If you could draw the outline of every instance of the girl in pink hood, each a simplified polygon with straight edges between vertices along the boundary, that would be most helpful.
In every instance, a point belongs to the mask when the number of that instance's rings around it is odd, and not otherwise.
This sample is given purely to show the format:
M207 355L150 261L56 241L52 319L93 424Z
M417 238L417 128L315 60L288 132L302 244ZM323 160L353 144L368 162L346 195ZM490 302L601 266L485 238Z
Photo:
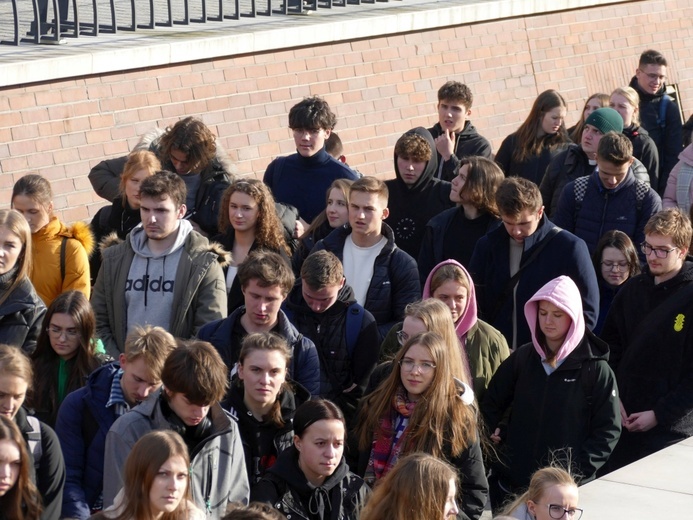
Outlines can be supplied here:
M508 495L526 488L533 472L556 459L566 468L571 467L581 484L591 480L610 455L620 435L621 425L618 394L614 375L608 365L608 345L590 332L585 326L579 289L570 277L560 276L545 284L525 305L525 315L531 330L532 342L521 346L503 362L489 384L481 409L492 442L497 445L498 457L493 466L494 480L490 482L492 506L496 509Z
M474 284L467 270L456 260L446 260L435 266L426 279L423 292L423 299L434 298L443 302L450 310L463 355L467 359L473 387L477 400L480 402L493 375L500 365L510 354L506 339L499 331L487 323L478 319Z

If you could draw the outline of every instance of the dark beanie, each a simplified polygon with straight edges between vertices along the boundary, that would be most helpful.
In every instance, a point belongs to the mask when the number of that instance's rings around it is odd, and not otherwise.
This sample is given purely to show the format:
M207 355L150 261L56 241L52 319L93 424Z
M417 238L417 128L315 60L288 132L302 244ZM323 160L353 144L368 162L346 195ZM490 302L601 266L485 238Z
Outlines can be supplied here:
M623 133L623 120L620 114L616 110L606 107L604 108L600 108L592 112L584 123L596 127L603 135L611 131L618 133Z

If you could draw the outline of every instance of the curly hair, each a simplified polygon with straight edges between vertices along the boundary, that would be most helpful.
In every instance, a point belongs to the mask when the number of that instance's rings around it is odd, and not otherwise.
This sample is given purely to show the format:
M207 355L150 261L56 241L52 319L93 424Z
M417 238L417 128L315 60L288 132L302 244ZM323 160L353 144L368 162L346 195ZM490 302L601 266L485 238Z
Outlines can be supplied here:
M175 149L186 154L191 172L198 173L207 168L216 155L216 145L215 136L207 126L199 119L190 116L180 120L172 127L168 127L159 142L159 156L163 162L167 162L171 156L171 150Z
M398 157L418 162L425 162L429 161L432 155L432 151L430 146L426 139L419 135L412 132L407 132L399 138L395 145L394 153Z
M437 95L439 103L443 101L454 102L461 104L468 110L472 108L473 100L473 95L470 88L466 85L462 83L454 81L449 81L439 88Z
M221 233L233 232L233 228L230 222L229 210L230 199L235 192L241 192L251 197L258 205L258 214L255 226L255 241L259 247L264 247L277 252L283 251L290 255L289 248L282 232L283 226L276 212L275 201L268 187L262 182L256 179L242 179L234 182L223 192L218 224Z

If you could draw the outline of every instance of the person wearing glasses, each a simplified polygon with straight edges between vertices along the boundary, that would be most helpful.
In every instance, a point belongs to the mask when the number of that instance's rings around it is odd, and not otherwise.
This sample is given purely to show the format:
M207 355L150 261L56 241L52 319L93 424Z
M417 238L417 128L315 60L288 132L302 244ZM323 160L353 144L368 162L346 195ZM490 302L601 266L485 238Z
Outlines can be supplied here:
M572 233L584 240L590 253L593 253L602 234L606 231L617 229L623 231L636 243L640 243L644 238L643 228L648 219L661 209L661 200L658 194L646 183L636 178L633 171L633 147L629 139L621 133L610 131L599 140L596 157L597 169L588 177L582 177L566 184L561 194L553 219L554 224ZM602 108L590 115L590 119L601 113L604 118L615 117L621 123L621 116L612 108Z
M660 52L651 49L643 52L640 56L638 66L629 86L636 90L640 99L640 112L641 126L645 128L657 146L660 166L659 179L659 186L652 186L662 195L666 186L668 175L677 162L683 146L683 135L682 122L678 107L672 98L667 95L667 60Z
M693 260L688 254L693 232L689 218L677 208L671 208L654 215L645 226L645 238L640 247L648 262L644 272L626 283L616 296L606 319L601 337L611 346L609 362L616 374L620 394L623 434L609 462L609 469L616 469L688 437L693 435L693 339L691 331L693 320Z
M112 360L105 352L102 343L95 336L95 319L90 303L80 291L68 291L57 297L50 305L43 321L43 328L39 334L36 349L32 355L34 374L33 390L29 400L29 406L34 409L36 417L54 428L59 408L67 394L83 386L90 373L99 367Z
M600 240L592 256L592 260L598 280L600 291L600 310L597 324L593 330L596 335L600 334L607 314L611 306L614 297L623 284L632 277L640 274L641 270L636 249L630 238L620 230L612 230L605 233Z
M578 501L578 487L572 475L560 467L549 466L538 470L533 474L527 491L516 497L505 509L503 513L507 518L521 520L580 520L584 511L577 507Z
M553 461L574 469L581 483L589 482L606 462L620 435L621 421L615 376L607 362L609 351L608 345L593 334L586 326L578 287L569 276L560 276L545 284L524 306L525 317L531 331L531 341L515 350L500 366L491 380L481 405L481 410L491 442L495 445L498 455L492 463L491 502L494 512L511 496L526 488L534 472Z
M456 469L459 479L457 491L458 518L472 520L481 518L488 495L488 486L481 452L476 410L471 387L454 377L452 371L448 369L450 350L441 336L433 332L422 332L409 337L394 359L393 370L373 393L364 398L360 412L356 434L358 442L358 456L357 473L364 476L365 481L372 486L388 475L402 457L413 452L424 452L447 461Z

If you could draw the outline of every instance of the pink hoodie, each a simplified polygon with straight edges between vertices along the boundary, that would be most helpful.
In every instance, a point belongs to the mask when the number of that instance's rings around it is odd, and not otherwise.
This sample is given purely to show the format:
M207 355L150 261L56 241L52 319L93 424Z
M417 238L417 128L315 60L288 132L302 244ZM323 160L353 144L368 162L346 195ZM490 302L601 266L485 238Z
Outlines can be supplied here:
M427 299L432 297L430 289L431 280L435 272L441 267L445 265L451 264L460 268L468 279L469 288L467 302L467 306L461 317L455 325L457 335L462 345L466 346L466 333L477 323L477 308L475 290L473 280L465 268L458 262L454 260L445 260L435 266L429 274L426 280L423 291L423 299Z
M547 358L536 338L537 317L539 301L547 301L555 305L568 314L572 321L564 342L560 348L555 359L557 365L572 353L582 340L585 333L585 324L580 293L578 288L572 279L567 276L560 276L546 283L525 305L524 311L531 333L532 341L543 362Z

